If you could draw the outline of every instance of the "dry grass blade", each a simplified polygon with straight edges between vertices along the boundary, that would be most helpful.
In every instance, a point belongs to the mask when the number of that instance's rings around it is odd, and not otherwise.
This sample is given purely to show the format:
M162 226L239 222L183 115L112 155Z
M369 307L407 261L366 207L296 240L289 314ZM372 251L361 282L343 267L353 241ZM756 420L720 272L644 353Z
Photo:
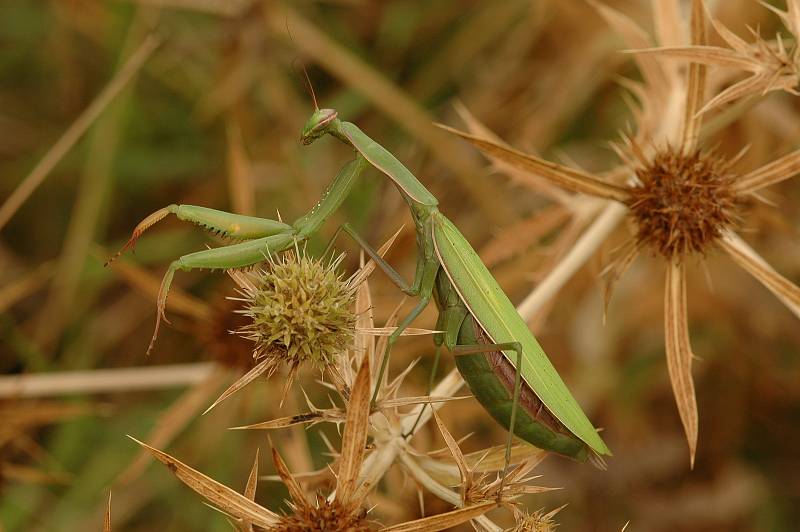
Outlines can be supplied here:
M215 367L206 378L185 392L172 403L168 409L161 414L152 430L147 436L147 441L155 447L167 447L195 418L197 413L208 400L222 385L229 377L229 372L219 367ZM151 460L149 453L144 450L118 475L117 485L123 485L133 481L142 473Z
M267 357L259 363L237 380L222 393L202 414L205 415L222 402L260 376L275 369L275 359Z
M497 502L491 501L455 510L446 513L388 527L382 528L380 532L434 532L449 529L470 520L480 516L498 506Z
M367 435L369 426L371 379L369 357L364 356L354 384L347 410L347 415L342 438L342 446L337 481L337 499L346 507L350 505L352 496L356 489L359 472L364 458Z
M52 276L55 271L54 263L48 262L40 265L32 271L28 272L21 278L13 281L0 289L0 314L4 312L42 287Z
M111 491L109 493L106 512L104 518L103 528L103 532L111 532L112 529L111 524Z
M458 468L460 476L461 498L464 500L470 477L470 472L462 452L456 441L443 423L441 419L435 411L433 411L434 419L441 434Z
M526 172L521 172L511 165L496 157L489 157L493 164L498 170L509 175L511 180L547 197L558 203L564 204L569 201L569 193L548 182ZM460 102L456 102L454 107L458 115L464 122L471 134L494 142L500 145L507 145L502 139L481 122Z
M251 163L245 149L240 127L234 121L229 121L226 128L228 148L227 152L228 160L228 184L233 212L246 215L255 215L253 172Z
M272 456L276 471L286 487L293 502L297 505L304 506L308 506L308 502L302 488L293 476L279 453L275 447L272 447Z
M524 300L518 305L517 309L522 318L527 321L533 318L558 292L589 259L612 232L628 212L627 206L615 202L607 205L601 213L583 233L560 261Z
M268 528L278 522L278 515L257 504L241 494L195 470L167 454L129 436L133 440L151 453L158 460L167 466L173 474L189 487L202 496L222 511L238 519L247 519L255 525Z
M608 307L616 284L633 263L640 251L640 246L636 240L630 240L625 245L621 254L606 270L603 274L604 284L604 311L603 318L605 322Z
M728 253L735 263L749 273L775 295L793 313L800 319L800 288L789 280L779 274L765 261L743 240L733 232L727 231L718 241L721 248Z
M800 172L800 150L796 150L761 167L743 176L734 184L734 188L742 193L752 193L769 186L790 178Z
M189 385L204 381L219 368L215 363L205 363L165 365L150 367L142 367L24 374L12 376L0 377L0 397L39 397L78 394L104 393L137 390L151 390Z
M709 100L700 111L700 115L710 110L749 96L762 92L767 76L759 74L751 76L732 85L721 92Z
M136 51L91 103L70 126L14 191L0 207L0 231L21 206L39 186L68 151L72 148L104 110L125 87L138 72L162 41L157 37L151 34L140 46Z
M346 412L341 409L325 409L306 413L283 417L268 421L243 426L231 427L230 430L271 430L289 427L307 423L316 423L324 421L337 423L345 421Z
M481 249L479 253L481 259L487 267L491 267L524 251L569 220L570 211L561 205L553 205L541 210L531 217L523 219L499 231L494 238Z
M249 474L244 493L245 497L251 500L255 500L258 478L259 461L260 449L257 447L253 465Z
M113 271L120 276L123 280L149 298L155 299L158 295L162 280L137 265L126 260L115 260ZM212 313L209 305L201 299L193 296L178 286L173 286L170 291L170 296L167 303L167 307L170 311L180 313L202 321L210 318ZM100 248L95 248L92 253L96 256L108 256L108 253Z
M668 370L679 413L685 432L690 452L690 467L694 466L698 434L698 416L693 379L691 372L691 364L694 356L691 350L688 330L686 293L684 265L674 260L669 263L666 278L665 303L665 344Z
M595 0L589 0L590 3L616 32L624 38L627 47L636 49L652 47L652 42L645 32L627 16ZM648 86L655 90L658 101L664 102L667 96L666 92L670 84L666 73L657 59L646 55L641 55L634 58Z
M390 336L398 328L395 326L390 326L386 327L371 327L359 328L355 331L358 333L380 337L385 336ZM442 331L440 331L429 329L410 327L408 327L401 332L401 336L418 336L435 334Z
M665 46L671 46L686 42L682 26L681 9L680 0L658 0L653 2L654 20L658 42Z
M707 66L703 64L692 62L689 66L686 101L682 134L681 145L684 153L692 153L697 146L702 120L699 112L703 107L705 96ZM702 0L693 0L691 18L691 44L695 46L701 46L706 44L707 38L705 11Z
M667 46L652 48L629 50L626 52L638 55L647 55L656 54L685 59L698 63L742 69L754 72L759 69L758 63L731 50L719 47L707 46Z
M466 140L488 155L496 157L517 168L540 176L568 190L587 194L624 203L628 200L629 194L625 188L605 182L588 173L573 169L532 156L520 151L462 131L443 125L439 124L440 128Z
M244 496L250 500L255 501L258 479L259 457L260 449L257 447L254 462L249 475L244 492ZM255 532L251 521L245 519L236 524L238 528L241 532Z

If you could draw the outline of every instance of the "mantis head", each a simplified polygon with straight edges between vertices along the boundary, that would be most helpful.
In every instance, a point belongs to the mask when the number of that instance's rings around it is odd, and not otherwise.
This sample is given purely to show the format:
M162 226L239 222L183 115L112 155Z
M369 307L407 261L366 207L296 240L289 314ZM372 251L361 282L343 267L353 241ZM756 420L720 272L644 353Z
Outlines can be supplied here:
M305 145L310 145L313 141L327 133L328 125L332 123L336 118L338 113L333 109L317 109L306 123L301 134L301 143Z

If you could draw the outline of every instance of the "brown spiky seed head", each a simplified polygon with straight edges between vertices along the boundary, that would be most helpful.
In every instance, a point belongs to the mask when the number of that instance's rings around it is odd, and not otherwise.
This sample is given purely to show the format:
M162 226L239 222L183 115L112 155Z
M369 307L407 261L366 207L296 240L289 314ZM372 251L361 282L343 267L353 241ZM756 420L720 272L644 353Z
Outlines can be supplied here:
M284 532L325 532L336 531L359 532L370 532L374 529L366 518L366 511L354 511L344 507L337 500L329 501L322 497L318 497L316 506L305 504L299 505L291 515L282 517L272 530Z
M554 532L558 526L558 523L554 521L553 517L557 511L544 513L541 509L531 514L524 514L520 513L516 517L517 522L515 526L508 530L508 532Z
M286 363L293 367L306 362L322 367L334 361L337 356L351 346L354 334L356 318L352 309L356 291L336 272L341 259L326 261L288 252L270 259L268 268L250 271L236 278L245 297L244 309L237 311L251 318L252 322L235 332L255 342L254 356L258 358L265 355L283 358Z
M630 210L637 226L637 239L640 244L646 245L668 259L693 253L703 253L711 242L720 237L724 229L733 223L737 201L737 197L732 187L734 177L730 171L730 164L713 153L698 151L687 155L677 150L665 149L657 152L648 163L635 170L640 182L631 188Z

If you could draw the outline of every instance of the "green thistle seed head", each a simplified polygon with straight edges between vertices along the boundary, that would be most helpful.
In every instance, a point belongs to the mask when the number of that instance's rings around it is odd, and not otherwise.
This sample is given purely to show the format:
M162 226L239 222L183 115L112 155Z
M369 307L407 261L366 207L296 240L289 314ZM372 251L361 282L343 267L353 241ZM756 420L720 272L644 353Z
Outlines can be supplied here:
M236 333L254 342L254 357L270 356L285 361L291 368L308 361L319 368L335 361L336 357L351 345L354 334L356 317L352 309L356 291L336 271L342 257L328 263L305 256L289 252L270 259L268 269L261 269L237 274L234 278L242 290L244 309L237 311L253 319L252 323L238 329Z

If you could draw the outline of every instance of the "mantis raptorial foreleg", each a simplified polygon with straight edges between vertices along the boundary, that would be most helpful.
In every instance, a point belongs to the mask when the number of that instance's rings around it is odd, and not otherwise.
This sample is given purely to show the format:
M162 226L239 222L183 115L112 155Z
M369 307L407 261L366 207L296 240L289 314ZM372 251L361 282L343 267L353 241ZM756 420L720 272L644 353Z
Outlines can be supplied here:
M175 272L179 270L186 271L197 269L224 270L248 267L267 260L270 253L279 253L306 239L317 231L324 221L338 208L349 193L357 177L367 165L365 159L357 154L355 159L345 164L323 194L322 199L305 215L301 217L292 225L273 220L227 213L223 211L190 205L170 205L150 215L137 225L131 237L119 253L109 260L107 265L126 250L132 248L143 232L169 214L175 214L179 219L191 222L224 236L245 241L239 243L184 255L170 265L162 281L157 300L157 316L155 330L147 351L149 353L153 348L162 319L168 322L164 312L168 294Z
M106 264L110 264L126 251L133 248L141 235L153 225L170 214L174 214L178 219L195 224L214 234L237 240L252 240L291 231L292 227L282 222L274 220L235 214L199 206L171 204L149 215L136 226L127 242Z

